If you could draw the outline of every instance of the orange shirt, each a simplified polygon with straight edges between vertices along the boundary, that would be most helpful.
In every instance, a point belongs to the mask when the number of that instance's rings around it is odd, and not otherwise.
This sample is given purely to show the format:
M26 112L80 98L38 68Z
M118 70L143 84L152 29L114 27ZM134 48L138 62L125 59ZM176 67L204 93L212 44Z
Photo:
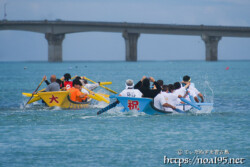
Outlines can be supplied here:
M80 90L73 87L67 90L70 92L70 98L72 101L81 102L82 102L82 98L78 97L83 94Z

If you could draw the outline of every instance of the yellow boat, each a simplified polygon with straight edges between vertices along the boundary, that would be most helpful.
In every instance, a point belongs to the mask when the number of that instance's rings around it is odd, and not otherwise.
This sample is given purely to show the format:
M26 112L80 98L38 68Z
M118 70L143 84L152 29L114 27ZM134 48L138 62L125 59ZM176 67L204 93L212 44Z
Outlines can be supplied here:
M65 109L77 109L88 108L91 99L90 99L86 102L76 102L71 100L69 96L69 92L67 91L57 91L55 92L38 92L37 95L50 107L54 107L56 106Z

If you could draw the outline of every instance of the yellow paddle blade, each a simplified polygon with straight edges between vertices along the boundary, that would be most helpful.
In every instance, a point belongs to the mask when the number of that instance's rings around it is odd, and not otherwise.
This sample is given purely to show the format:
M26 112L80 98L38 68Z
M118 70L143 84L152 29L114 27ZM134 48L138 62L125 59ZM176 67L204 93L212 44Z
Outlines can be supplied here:
M96 96L89 94L88 96L93 99L97 100L98 101L102 101L102 99L101 99Z
M118 93L114 91L109 88L105 87L101 85L99 86L115 94L116 94ZM83 78L93 83L97 83L94 81L93 81L90 79L86 77Z
M38 96L35 96L27 103L30 104L36 101L41 100L41 97L37 95Z
M99 98L103 101L109 104L109 101L100 95L96 93L95 92L95 96Z
M101 93L97 93L100 95L104 97L109 98L110 96L111 95Z
M96 97L94 98L93 99L97 98L95 99L98 99L98 101L103 101L107 103L109 103L109 101L97 93L95 93L92 91L84 87L82 87L91 93L95 95L91 95ZM90 98L90 95L89 96Z
M45 88L39 91L38 92L46 91L44 90L47 88Z
M111 82L100 82L100 85L111 85L113 83Z
M22 94L27 97L31 97L32 96L32 93L25 93L23 92ZM36 94L33 95L34 97L38 97L38 95Z

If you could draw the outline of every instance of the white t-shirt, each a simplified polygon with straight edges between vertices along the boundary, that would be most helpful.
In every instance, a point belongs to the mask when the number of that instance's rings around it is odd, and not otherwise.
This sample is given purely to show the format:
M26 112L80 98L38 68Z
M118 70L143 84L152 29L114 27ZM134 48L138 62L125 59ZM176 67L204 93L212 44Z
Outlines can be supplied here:
M200 93L195 87L191 86L189 86L188 91L190 91L190 94L195 97L196 96Z
M157 109L164 110L163 104L167 103L166 102L166 101L163 95L161 94L163 93L159 93L154 99L154 105Z
M163 95L167 103L171 105L176 107L181 101L176 94L172 93L170 93L162 92L161 94ZM164 107L164 110L167 111L173 111L173 109L168 107Z
M134 97L141 98L142 97L142 93L137 89L124 89L120 94L121 96L126 97Z
M84 87L90 90L93 90L99 86L99 84L97 83L93 84L85 84Z
M89 94L89 93L86 89L82 88L81 91L82 93L86 93Z
M179 95L183 96L182 97L186 94L186 90L185 87L182 87L174 91L174 94L178 96Z

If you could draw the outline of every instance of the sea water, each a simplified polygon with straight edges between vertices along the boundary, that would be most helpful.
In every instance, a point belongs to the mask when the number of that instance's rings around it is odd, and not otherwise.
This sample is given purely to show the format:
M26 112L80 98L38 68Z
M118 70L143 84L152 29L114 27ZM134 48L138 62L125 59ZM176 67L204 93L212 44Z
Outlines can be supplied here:
M138 166L187 166L187 164L177 164L182 159L187 158L191 160L199 158L200 163L195 166L220 166L213 158L224 158L226 164L221 166L250 166L250 99L250 61L223 61L215 62L193 61L168 61L164 62L68 62L58 63L36 62L0 62L0 166L18 166L22 167L33 166L117 166L123 167ZM95 113L108 104L101 102L94 102L89 109L73 110L62 110L58 108L48 108L37 102L22 109L29 98L22 96L22 92L33 93L45 74L48 78L53 74L60 78L65 73L69 73L73 76L78 75L85 76L95 81L112 81L112 85L106 86L120 93L124 89L126 79L133 79L135 83L140 80L142 76L153 76L156 80L162 79L166 85L178 81L182 76L189 75L198 90L204 94L206 102L213 102L215 107L208 107L199 112L194 112L187 114L159 115L150 115L134 112L120 112L121 108L115 108L98 116ZM243 158L243 164L228 164L229 157L232 163L237 163L236 158ZM112 94L101 88L97 88L97 92ZM44 82L40 89L47 86ZM167 158L176 158L171 161Z

